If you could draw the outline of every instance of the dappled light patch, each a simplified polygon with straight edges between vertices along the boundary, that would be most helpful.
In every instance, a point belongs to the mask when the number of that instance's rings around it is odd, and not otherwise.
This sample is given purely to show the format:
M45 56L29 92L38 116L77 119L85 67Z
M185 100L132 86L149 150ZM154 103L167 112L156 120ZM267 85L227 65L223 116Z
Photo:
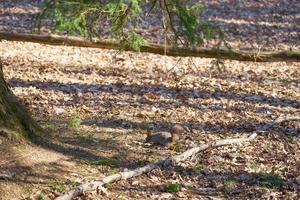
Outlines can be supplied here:
M218 69L211 65L211 59L166 57L145 53L122 52L100 49L50 46L31 43L0 41L0 58L4 63L4 75L10 87L19 100L23 102L46 133L46 139L33 140L30 144L23 146L7 143L5 136L0 131L0 193L7 199L28 197L41 199L54 198L83 183L124 171L129 171L155 161L179 154L195 146L209 141L241 136L251 133L271 120L280 116L299 115L300 101L300 64L296 62L257 63L253 62L224 61L225 68ZM257 199L285 198L296 199L299 182L299 140L300 126L299 121L287 121L275 125L263 133L259 134L255 140L241 145L226 146L205 151L178 165L154 170L141 176L106 185L107 192L99 190L95 193L87 193L83 198L98 199L171 199L226 198ZM214 1L205 1L208 9L204 14L228 33L231 44L239 49L253 49L285 50L299 46L297 35L297 13L300 4L294 1L293 8L282 1L230 1L226 2ZM168 147L149 145L145 142L149 128L155 132L169 131L176 123L188 129L184 135L186 139ZM22 23L29 24L26 5L14 7L13 1L4 1L8 9L3 13L0 8L0 29L6 30L9 26L5 23L9 22L15 25ZM148 16L152 21L145 25L155 32L142 31L150 41L162 40L156 36L154 16ZM6 21L2 20L9 12L17 16ZM27 27L15 27L19 31L28 31ZM35 10L38 3L32 5ZM24 0L25 4L32 0Z
M8 64L4 68L6 76L14 92L27 106L38 120L53 142L37 141L38 147L54 153L64 155L66 161L57 169L68 167L68 171L59 171L64 175L56 180L57 184L64 184L67 190L72 188L74 184L82 183L85 176L90 180L145 165L151 162L177 154L197 144L229 137L238 137L254 130L276 116L297 114L300 105L299 101L298 80L299 75L298 64L275 63L261 64L226 61L226 71L219 72L209 67L210 59L204 59L182 59L176 68L170 67L178 62L176 58L167 58L171 72L162 71L160 57L148 54L120 53L123 59L114 65L110 64L114 50L80 49L80 57L76 56L77 49L66 47L51 47L34 44L0 43L7 50L15 45L19 46L1 55ZM249 198L260 198L275 191L279 192L279 196L293 191L294 176L297 174L296 163L298 153L299 133L298 122L287 121L272 128L264 135L258 136L257 140L246 146L230 146L208 151L179 166L149 173L150 180L145 176L108 185L108 198L117 198L121 194L128 198L141 198L145 196L155 198L161 195L170 198L180 197L191 198L199 195L206 196L243 196ZM187 138L191 138L167 148L144 145L147 131L150 127L156 131L166 131L177 123L188 128ZM259 176L258 173L269 173L272 168L283 175L281 179ZM166 186L175 179L181 190L175 193L169 191ZM49 186L43 186L45 194L53 196L60 193ZM46 152L41 151L40 158L50 159ZM99 55L92 61L88 61L89 55ZM35 48L39 51L39 57L35 57ZM70 182L65 182L65 177L70 177ZM72 67L66 66L64 62L69 62ZM48 176L54 171L47 171ZM281 187L272 186L280 183Z

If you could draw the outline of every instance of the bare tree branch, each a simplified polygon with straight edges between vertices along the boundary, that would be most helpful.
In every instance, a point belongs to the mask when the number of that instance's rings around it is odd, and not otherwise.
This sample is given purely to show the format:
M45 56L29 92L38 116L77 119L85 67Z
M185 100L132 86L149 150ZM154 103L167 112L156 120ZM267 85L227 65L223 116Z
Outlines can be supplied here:
M130 171L122 172L106 177L100 180L93 181L88 183L85 183L74 189L69 191L62 195L56 198L56 200L70 200L88 191L97 190L102 190L103 186L106 184L138 176L142 174L150 171L156 168L164 167L177 164L178 163L186 160L196 154L202 151L207 149L226 145L237 144L247 142L255 139L257 135L257 132L265 131L270 128L277 124L285 121L294 120L300 120L300 116L282 116L274 120L259 128L254 132L248 136L243 137L239 138L232 138L214 141L199 145L186 151L181 154L172 157L168 159L158 161L136 169Z
M266 62L291 61L300 62L300 52L296 51L270 51L262 52L252 51L230 50L226 48L215 49L213 48L202 48L172 47L167 47L166 51L166 55L170 56L189 57L196 57L215 58L236 60L243 61ZM71 37L55 35L47 35L12 33L0 32L0 39L12 41L22 41L40 43L52 45L62 45L82 47L100 48L107 49L119 49L121 43L109 41L93 40L95 41L88 40L78 37ZM163 55L165 55L165 49L163 45L153 44L148 44L150 45L141 47L141 52L145 52ZM130 51L130 49L125 49L123 50Z

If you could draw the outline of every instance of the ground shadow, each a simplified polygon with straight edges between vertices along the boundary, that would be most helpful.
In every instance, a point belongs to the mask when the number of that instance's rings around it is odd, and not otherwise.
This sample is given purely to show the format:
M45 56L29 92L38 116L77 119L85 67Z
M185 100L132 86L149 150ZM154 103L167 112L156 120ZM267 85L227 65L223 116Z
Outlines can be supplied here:
M270 173L250 173L246 171L236 172L216 171L212 169L208 170L208 169L199 170L187 167L174 166L176 167L162 169L159 173L161 177L159 182L152 183L146 186L136 185L130 186L131 194L138 193L147 193L150 195L159 195L167 193L170 193L173 198L180 198L180 193L174 192L174 186L173 188L173 192L169 185L172 183L177 182L179 192L183 187L185 197L189 197L189 195L203 197L207 197L222 196L228 198L235 198L252 199L263 198L267 190L269 189L277 191L281 197L285 197L287 191L294 192L296 188L295 184L296 180L292 177L285 179L278 174ZM116 185L117 189L123 191L128 190L128 187L123 188ZM181 175L181 179L173 180L173 178ZM156 169L149 173L151 174L155 173ZM193 184L189 184L192 180Z
M185 98L191 98L206 99L213 98L218 99L223 98L231 100L237 100L250 103L257 103L266 104L272 106L292 107L296 108L300 108L300 101L287 99L278 97L268 96L264 94L249 93L245 94L240 94L236 91L237 92L229 91L222 91L217 89L213 92L206 90L196 88L192 89L182 87L180 88L172 87L168 87L162 84L158 85L153 84L151 85L140 85L134 84L128 85L119 83L111 84L90 84L70 83L48 82L44 82L39 80L29 81L25 81L13 78L7 81L11 86L16 87L26 87L33 86L39 89L46 90L63 92L68 94L81 92L82 93L116 93L114 94L122 93L126 93L126 94L142 96L148 93L153 93L158 96L170 97L175 98L179 96L185 96Z
M294 34L300 31L300 28L297 15L299 14L300 5L298 2L282 1L267 4L263 1L242 2L238 1L221 1L217 2L205 2L205 8L201 14L202 20L207 20L220 27L226 34L228 40L233 41L240 39L244 42L250 40L264 46L269 45L263 49L267 49L273 45L275 40L277 44L282 44L290 46L299 46L299 34ZM219 15L221 11L222 15Z
M167 131L171 129L169 128L177 124L178 124L184 127L188 127L189 130L197 131L198 133L215 134L221 135L234 134L250 133L265 125L260 122L247 119L241 120L237 122L225 123L220 122L217 124L209 122L205 122L201 123L197 122L193 123L174 123L157 121L145 122L136 122L128 120L120 119L106 119L100 118L102 119L87 119L83 120L82 124L91 126L92 125L96 125L100 127L111 128L134 129L140 129L147 130L154 126L156 131ZM274 134L285 136L287 133L291 136L297 136L300 132L300 131L297 127L293 127L288 124L293 122L286 122L287 127L283 124L279 124L274 127L273 128L276 128L276 132ZM268 131L272 132L272 128Z

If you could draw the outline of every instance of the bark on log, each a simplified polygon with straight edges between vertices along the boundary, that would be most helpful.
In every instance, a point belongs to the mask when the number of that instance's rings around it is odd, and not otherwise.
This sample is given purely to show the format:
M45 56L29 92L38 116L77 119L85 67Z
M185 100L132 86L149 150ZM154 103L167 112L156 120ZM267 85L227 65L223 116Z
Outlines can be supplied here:
M189 57L194 57L217 58L218 55L222 59L226 59L243 61L266 62L274 62L283 61L296 62L300 62L300 52L294 51L265 51L265 52L247 51L235 50L221 49L218 53L216 49L210 48L201 48L167 47L166 55L170 56ZM28 34L24 33L14 33L0 32L0 39L12 41L22 41L40 43L52 45L62 45L82 47L100 48L107 49L118 49L120 45L118 42L95 40L92 41L78 37L67 36L51 35ZM145 52L163 55L165 54L164 47L163 45L153 44L149 44L149 46L145 46L141 48L141 52ZM131 49L123 49L129 51Z
M178 163L186 160L201 151L211 148L216 147L233 144L237 144L253 140L256 138L258 132L263 132L277 124L285 121L292 120L300 120L300 116L282 116L274 120L259 128L251 134L244 137L238 138L232 138L209 142L190 149L179 155L177 155L165 160L161 160L136 169L130 171L122 172L106 177L101 180L94 181L87 183L85 183L74 189L69 191L62 195L56 198L55 200L71 200L76 197L83 194L86 192L94 190L101 190L105 184L106 184L121 180L125 180L129 178L135 177L152 170L156 168L163 167L170 165L174 165Z

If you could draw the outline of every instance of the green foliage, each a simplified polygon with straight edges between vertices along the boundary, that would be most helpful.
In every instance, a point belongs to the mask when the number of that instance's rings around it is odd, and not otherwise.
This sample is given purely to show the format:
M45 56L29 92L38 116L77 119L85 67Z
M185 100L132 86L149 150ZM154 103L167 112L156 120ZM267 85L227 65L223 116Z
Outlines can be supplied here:
M179 143L178 142L170 144L168 148L177 152L178 152L184 147Z
M59 192L62 192L66 190L66 186L64 184L60 183L51 183L49 186L51 189Z
M124 38L121 42L121 49L130 49L135 51L139 51L141 46L147 46L147 42L138 34L133 31L131 31L128 36L129 37Z
M113 167L117 167L119 166L121 162L119 160L111 159L102 159L100 160L92 161L91 164L96 165L101 165Z
M118 168L112 168L107 174L108 176L118 173L119 169L118 171Z
M181 1L177 0L173 0L166 4L166 8L167 12L170 19L170 22L177 22L178 26L173 25L173 23L169 23L172 29L176 35L177 39L183 40L181 39L183 39L190 44L196 44L200 42L198 31L200 31L200 28L201 24L199 20L199 15L202 9L203 9L203 5L201 3L193 4L195 5L190 5L186 4Z
M81 184L75 181L71 181L71 182L67 184L71 187L69 188L74 188L80 185Z
M54 129L55 127L55 125L50 123L44 123L46 124L42 124L41 127L44 129Z
M69 118L68 122L68 126L71 127L78 127L81 123L81 119L75 116L74 116L70 118Z
M267 187L263 186L264 187L260 187L260 191L263 193L268 193L269 189Z
M38 195L38 200L50 200L50 199L47 195L42 192Z
M180 188L180 185L177 183L168 183L167 186L166 186L169 192L175 193L179 192Z
M237 181L233 179L226 179L228 180L224 180L223 185L223 192L226 194L228 194L232 188L236 186L237 185Z
M174 145L175 149L175 151L179 152L183 147L180 143L175 143L175 147Z
M207 168L207 166L206 165L201 163L197 163L194 167L195 170L203 170Z
M86 0L46 0L41 11L34 19L34 27L40 28L43 19L53 19L57 30L65 31L69 34L79 34L88 37L100 37L102 30L108 28L101 25L108 24L112 38L121 40L121 48L128 48L137 51L143 46L147 46L147 43L144 39L136 30L142 27L141 25L145 17L145 13L149 13L156 9L161 12L163 16L159 18L164 26L162 27L165 31L170 33L169 41L176 45L185 45L187 46L202 45L206 39L211 39L217 35L222 39L222 35L217 27L213 26L208 21L201 21L200 14L204 8L203 4L194 2L190 0L183 1L179 0L158 1L156 0L145 1L139 0L116 0L108 1ZM147 7L152 8L147 12Z

